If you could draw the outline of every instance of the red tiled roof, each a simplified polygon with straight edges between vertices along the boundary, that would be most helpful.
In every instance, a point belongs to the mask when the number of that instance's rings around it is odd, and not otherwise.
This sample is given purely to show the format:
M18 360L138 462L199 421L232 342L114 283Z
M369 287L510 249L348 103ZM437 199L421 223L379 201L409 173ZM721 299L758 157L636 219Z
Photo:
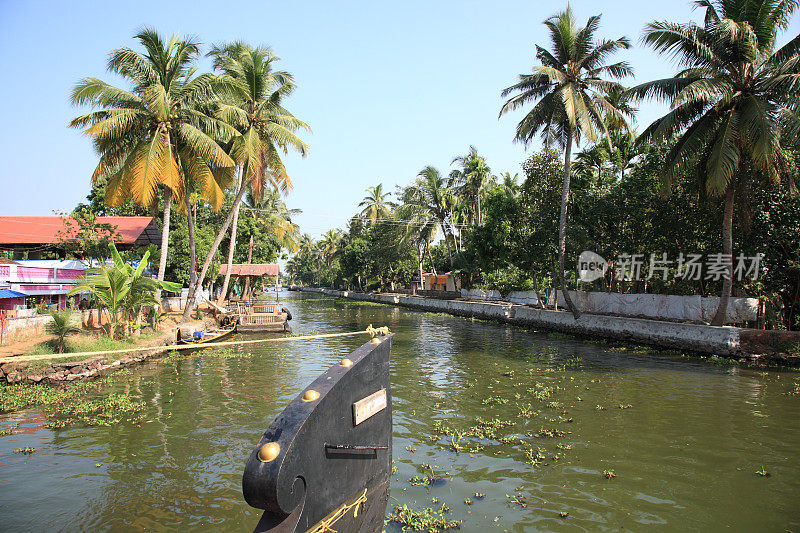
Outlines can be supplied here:
M279 273L279 265L275 264L231 264L231 275L238 276L264 276L262 275L277 276ZM220 266L220 275L225 275L227 271L227 264L225 263Z
M55 244L59 243L67 225L74 225L68 217L52 216L0 216L0 249L5 245L34 245ZM160 232L157 225L152 217L136 217L111 216L107 217L97 217L96 222L116 227L116 242L123 245L144 244L160 244Z

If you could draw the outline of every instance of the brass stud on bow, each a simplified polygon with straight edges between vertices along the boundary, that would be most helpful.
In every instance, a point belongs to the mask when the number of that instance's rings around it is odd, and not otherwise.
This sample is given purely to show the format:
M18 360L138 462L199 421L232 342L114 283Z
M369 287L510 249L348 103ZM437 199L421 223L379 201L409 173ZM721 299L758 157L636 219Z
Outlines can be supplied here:
M345 358L341 360L340 365L340 366L345 367L349 367L353 365L353 363L350 359L346 358Z
M309 389L310 390L305 391L305 392L302 399L304 402L309 402L314 401L318 399L320 395L317 391Z
M278 456L280 452L280 445L275 442L271 442L263 445L260 449L258 453L258 457L260 461L265 463L270 462Z

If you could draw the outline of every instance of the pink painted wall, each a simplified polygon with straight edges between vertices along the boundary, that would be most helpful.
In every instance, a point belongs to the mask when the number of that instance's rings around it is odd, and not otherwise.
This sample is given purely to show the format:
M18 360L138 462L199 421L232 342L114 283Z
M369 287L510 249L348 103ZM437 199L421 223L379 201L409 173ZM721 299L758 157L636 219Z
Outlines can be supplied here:
M20 266L17 267L17 276L21 279L44 279L42 280L54 279L54 269Z
M14 305L24 305L25 301L24 297L20 297L16 298L8 298L0 299L0 310L9 310L14 309Z

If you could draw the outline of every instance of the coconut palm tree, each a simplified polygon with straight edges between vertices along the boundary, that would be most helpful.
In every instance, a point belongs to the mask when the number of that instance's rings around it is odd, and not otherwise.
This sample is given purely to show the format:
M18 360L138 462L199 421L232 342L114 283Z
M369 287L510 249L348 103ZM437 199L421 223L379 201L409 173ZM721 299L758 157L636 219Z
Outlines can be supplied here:
M70 310L64 310L60 311L50 311L52 321L47 324L46 329L47 332L55 337L48 342L55 353L63 353L68 351L67 337L74 335L80 332L80 328L76 326L80 323L78 314Z
M363 208L359 215L369 220L370 224L375 224L378 219L390 218L392 209L396 205L387 199L391 194L391 192L383 192L382 183L376 186L366 188L367 194L357 206Z
M536 102L534 106L518 124L515 139L527 145L539 133L547 145L553 142L564 147L564 174L559 226L559 276L566 303L577 320L581 313L573 304L567 290L564 273L565 263L566 229L570 182L572 145L583 140L595 142L602 137L608 138L608 123L611 118L616 122L624 121L624 117L605 96L610 89L621 88L620 84L603 77L618 79L632 74L632 69L625 61L607 64L608 58L617 51L630 48L629 41L624 37L614 40L596 40L595 35L599 27L600 16L590 17L584 27L578 26L570 7L564 11L549 18L544 23L550 34L552 50L537 46L537 58L541 64L533 68L533 73L519 75L519 81L502 92L503 97L512 95L501 108L500 115L513 111L529 103Z
M309 125L295 117L282 105L283 100L293 92L296 87L292 75L286 72L273 70L274 64L280 59L267 48L252 47L239 41L226 45L214 46L208 55L213 59L214 68L221 73L219 82L215 84L215 89L222 99L218 106L216 116L235 128L238 134L230 141L229 152L240 168L242 179L231 210L210 249L201 269L197 284L191 289L183 320L189 318L197 289L202 286L214 256L238 209L246 190L250 190L255 199L260 199L268 186L287 193L293 185L280 156L291 148L305 157L310 147L294 133L301 129L311 132ZM235 237L230 242L235 246Z
M438 232L438 222L434 214L428 209L418 203L414 203L412 195L414 193L409 193L408 199L410 203L401 203L397 209L397 214L400 219L405 221L405 233L404 238L414 243L418 257L418 271L421 284L423 281L423 263L426 252L430 256L430 247ZM398 196L405 199L404 194L410 187L403 189L401 188ZM435 267L432 260L432 267L435 273Z
M517 173L512 174L508 171L501 173L498 177L499 182L498 184L508 196L516 197L521 191L522 186L519 182L519 174Z
M456 164L462 168L451 171L450 177L455 193L464 200L468 207L467 218L468 223L481 224L481 200L491 177L491 171L483 157L479 156L476 146L470 146L468 152L465 156L456 156L450 164Z
M402 209L405 214L404 218L415 219L421 228L428 226L433 220L441 230L445 240L451 266L453 265L453 246L455 240L451 223L455 204L455 199L449 178L444 178L437 169L430 165L423 168L418 175L413 184L401 189L400 197Z
M249 192L241 207L245 210L246 216L245 220L249 219L249 227L250 231L246 261L249 265L253 260L253 253L256 247L256 235L263 231L274 235L280 247L286 249L291 253L297 252L298 240L300 235L299 226L292 221L292 217L302 212L298 209L288 209L286 205L281 199L280 194L274 190L266 190L262 199L258 200ZM249 276L245 282L244 294L249 294L250 282Z
M174 36L166 43L154 30L145 29L134 36L145 49L144 55L126 47L114 50L109 55L108 70L129 84L129 90L122 89L96 78L83 78L73 89L71 99L74 105L89 105L96 109L71 120L70 127L81 128L92 140L100 158L92 177L94 184L107 179L106 204L117 207L129 199L145 207L153 204L159 188L163 189L164 209L161 250L158 279L163 282L168 248L171 204L185 196L188 183L192 183L217 210L221 207L224 197L223 189L234 163L215 140L230 138L234 132L228 125L204 113L209 101L213 98L212 87L213 76L206 74L195 76L193 66L200 47L195 41Z
M340 249L343 238L342 233L338 230L332 229L324 233L319 243L321 254L327 266L331 267L333 261L340 251Z
M576 154L574 165L574 170L578 176L593 177L598 186L602 185L604 169L609 160L609 155L607 145L600 143L585 149Z
M790 16L798 5L797 1L765 0L699 0L694 3L705 10L704 24L693 23L651 22L645 29L643 41L658 52L675 58L681 68L674 76L642 84L627 91L631 97L653 97L670 102L670 112L652 123L637 139L639 145L678 138L664 159L662 180L665 190L682 174L688 172L695 174L705 195L723 198L722 246L726 269L719 306L711 324L720 326L724 323L733 280L732 247L733 217L737 192L744 192L753 169L758 178L777 181L785 164L781 148L782 119L794 122L793 110L800 85L800 36L796 36L780 49L774 50L778 33L787 28Z

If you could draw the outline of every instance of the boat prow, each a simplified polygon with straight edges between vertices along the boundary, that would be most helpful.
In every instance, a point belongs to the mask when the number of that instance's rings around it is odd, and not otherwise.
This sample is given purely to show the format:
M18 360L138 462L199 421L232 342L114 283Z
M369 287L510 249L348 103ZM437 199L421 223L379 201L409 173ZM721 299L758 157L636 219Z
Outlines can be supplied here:
M364 344L325 372L300 393L270 425L249 457L242 480L244 497L251 506L265 510L255 532L349 532L376 533L383 529L385 509L389 497L392 449L392 402L389 378L389 362L393 334L388 334Z

